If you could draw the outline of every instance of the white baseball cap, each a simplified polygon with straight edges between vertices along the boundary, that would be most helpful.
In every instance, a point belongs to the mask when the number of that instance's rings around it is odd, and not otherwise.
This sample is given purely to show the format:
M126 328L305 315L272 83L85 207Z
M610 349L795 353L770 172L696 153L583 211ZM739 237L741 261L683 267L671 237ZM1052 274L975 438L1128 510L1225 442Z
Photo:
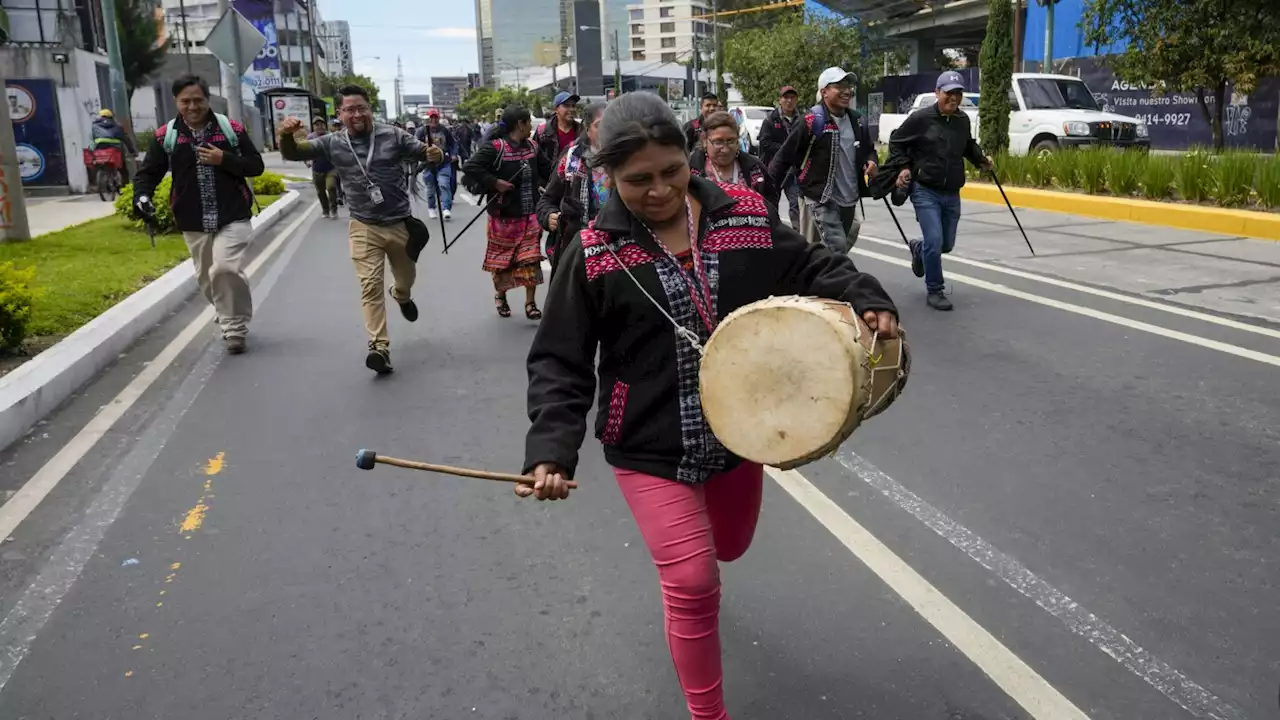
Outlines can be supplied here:
M855 83L857 79L855 74L851 72L846 72L838 67L829 67L820 74L818 81L818 88L820 90L830 85L846 81Z

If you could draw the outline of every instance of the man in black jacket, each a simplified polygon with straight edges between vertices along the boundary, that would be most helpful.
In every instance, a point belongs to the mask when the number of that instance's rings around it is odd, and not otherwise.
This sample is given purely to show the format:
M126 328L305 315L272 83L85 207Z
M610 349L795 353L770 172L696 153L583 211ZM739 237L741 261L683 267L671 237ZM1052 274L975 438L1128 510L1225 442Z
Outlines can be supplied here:
M538 166L545 174L539 178L539 185L545 188L551 179L551 174L563 152L576 142L580 134L580 126L576 117L580 96L563 91L554 96L554 116L544 124L536 139L539 161Z
M691 153L701 144L702 126L707 117L720 109L720 102L716 94L708 92L701 97L700 113L699 117L692 119L683 126L686 138L686 150Z
M953 310L953 304L945 295L941 256L954 248L961 211L960 190L966 182L964 163L966 159L977 167L988 169L992 166L973 137L969 117L959 110L964 90L963 78L958 72L948 71L941 74L936 83L937 104L914 112L890 135L891 157L904 156L909 164L897 175L897 187L910 190L910 195L924 239L911 244L912 268L916 276L925 278L928 304L936 310Z
M811 242L820 241L838 254L846 254L856 242L861 225L856 216L858 198L867 194L866 176L874 177L878 169L878 157L867 126L858 112L850 107L856 77L837 67L830 67L821 73L818 82L821 99L792 130L770 164L770 173L775 183L781 185L789 172L795 171L804 201L800 214L800 230Z
M264 173L263 159L242 125L210 111L208 85L196 75L178 77L172 87L180 116L157 129L134 183L135 206L143 216L154 217L155 209L151 197L167 171L172 173L171 207L177 228L182 232L194 263L197 282L206 299L214 306L228 353L241 354L246 348L247 325L254 313L249 283L242 266L251 231L252 190L247 179Z
M760 150L760 159L766 168L782 146L800 116L797 110L798 93L793 87L788 85L781 88L777 108L771 111L762 124L757 139ZM785 179L779 186L781 190L778 198L771 198L780 205L781 195L785 194L788 200L790 220L793 228L799 228L799 188L794 171L789 171Z

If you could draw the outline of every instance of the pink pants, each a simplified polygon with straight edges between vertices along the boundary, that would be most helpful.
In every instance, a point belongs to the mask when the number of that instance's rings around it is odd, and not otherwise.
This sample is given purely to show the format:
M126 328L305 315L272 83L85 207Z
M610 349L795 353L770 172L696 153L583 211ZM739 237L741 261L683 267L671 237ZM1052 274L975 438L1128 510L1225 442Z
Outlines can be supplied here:
M762 466L745 462L732 470L715 476L702 486L691 486L633 471L614 468L615 475L656 565L662 590L667 640L681 686L693 720L729 720L723 701L721 651L718 624L720 585L718 561L733 561L745 553L752 540L760 511L762 487Z

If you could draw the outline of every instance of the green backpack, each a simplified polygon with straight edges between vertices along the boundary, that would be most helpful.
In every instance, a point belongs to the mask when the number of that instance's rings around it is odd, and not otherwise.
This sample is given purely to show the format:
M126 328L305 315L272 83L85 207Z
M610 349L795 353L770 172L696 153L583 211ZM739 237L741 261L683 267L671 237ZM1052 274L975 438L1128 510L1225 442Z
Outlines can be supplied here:
M214 117L222 133L232 148L238 147L238 134L233 130L230 120L225 115L214 112ZM176 146L178 134L176 126L176 119L172 119L167 123L163 143L165 153L171 156ZM245 185L256 208L261 211L252 184L246 178Z

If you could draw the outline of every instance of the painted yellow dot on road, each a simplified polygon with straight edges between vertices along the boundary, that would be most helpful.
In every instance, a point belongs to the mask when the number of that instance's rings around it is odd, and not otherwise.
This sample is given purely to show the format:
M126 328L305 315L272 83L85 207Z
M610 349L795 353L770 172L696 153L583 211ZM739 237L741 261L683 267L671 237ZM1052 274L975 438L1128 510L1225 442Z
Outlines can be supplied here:
M180 528L180 532L189 533L198 529L203 525L205 514L209 507L201 501L188 511Z
M175 562L170 565L170 569L173 570L177 570L181 567L181 563L179 562Z
M145 639L149 638L149 633L144 633L139 634L139 639Z
M132 677L134 673L130 670L125 673L125 677L128 678L128 677Z
M132 646L132 650L136 650L144 648L143 647L143 645L139 645L141 644Z
M219 452L206 463L204 471L206 475L216 475L222 471L224 467L225 452Z

